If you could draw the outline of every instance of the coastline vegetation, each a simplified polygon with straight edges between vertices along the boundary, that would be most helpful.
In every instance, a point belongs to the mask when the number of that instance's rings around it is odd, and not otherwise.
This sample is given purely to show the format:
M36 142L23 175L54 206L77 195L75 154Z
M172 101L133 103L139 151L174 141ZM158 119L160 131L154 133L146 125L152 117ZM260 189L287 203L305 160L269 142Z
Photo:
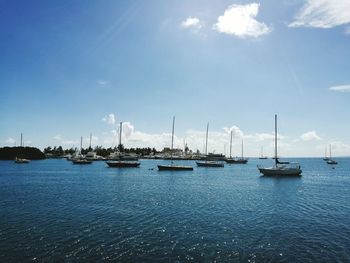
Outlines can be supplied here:
M23 158L33 160L38 160L45 159L46 157L44 153L39 149L34 147L22 147L19 146L15 147L4 147L0 148L0 160L13 160L17 157L19 158Z
M35 147L22 147L18 146L16 147L0 147L0 160L13 160L17 157L32 160L39 160L49 158L61 158L75 153L80 151L80 149L71 147L72 148L64 148L61 146L50 146L46 147L43 151ZM168 147L166 147L160 151L150 147L139 148L141 147L133 148L126 148L122 144L115 147L111 147L105 148L101 146L82 148L81 150L81 154L84 155L88 154L89 152L93 152L97 155L105 158L114 153L119 152L127 154L134 154L140 157L149 156L154 156L159 154L168 155L172 152L174 154L178 153L179 154L183 153L183 150L179 149L173 149L173 151ZM186 146L184 154L192 154L193 152ZM200 154L197 149L196 154L198 155Z
M143 148L126 148L122 145L117 146L119 147L113 147L105 148L101 146L97 146L93 148L91 147L86 148L82 148L81 153L82 154L84 155L91 151L95 152L98 156L106 157L112 153L116 152L131 153L136 154L140 156L154 155L158 153L160 153L154 148L147 147ZM54 156L52 157L57 156L57 157L66 155L70 154L71 155L79 150L76 148L69 148L65 149L64 150L62 146L58 146L50 147L51 146L44 148L44 153L45 155Z

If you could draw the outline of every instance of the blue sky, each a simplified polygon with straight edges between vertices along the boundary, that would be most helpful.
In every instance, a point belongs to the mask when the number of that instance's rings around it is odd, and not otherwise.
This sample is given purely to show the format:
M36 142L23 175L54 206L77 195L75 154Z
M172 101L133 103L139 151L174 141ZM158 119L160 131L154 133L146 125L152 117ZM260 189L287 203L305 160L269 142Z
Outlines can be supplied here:
M94 145L114 146L116 142L117 122L125 122L123 141L126 146L153 146L159 148L169 145L172 116L176 116L176 145L181 148L184 140L194 149L203 150L205 123L210 122L209 151L228 152L228 136L230 128L235 130L234 148L236 152L241 139L245 141L247 155L258 155L263 145L267 154L272 154L273 115L279 114L280 150L282 156L323 156L325 144L333 143L334 155L350 155L349 117L350 81L350 1L344 0L243 1L184 1L0 1L0 46L1 50L0 71L0 145L13 145L19 141L20 133L24 133L26 143L41 148L48 145L77 146L80 136L88 137L91 131L94 136Z

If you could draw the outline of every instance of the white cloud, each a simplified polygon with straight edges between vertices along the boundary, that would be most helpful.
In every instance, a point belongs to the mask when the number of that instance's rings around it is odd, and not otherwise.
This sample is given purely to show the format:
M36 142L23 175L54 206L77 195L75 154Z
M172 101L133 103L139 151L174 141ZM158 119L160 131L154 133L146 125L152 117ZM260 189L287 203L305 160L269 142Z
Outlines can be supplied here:
M234 125L235 126L229 127L231 128L225 127L223 129L226 133L230 134L232 130L233 136L233 137L237 137L242 138L244 134L243 133L240 128Z
M258 14L260 4L256 3L250 3L252 4L240 5L235 4L228 7L225 11L223 15L218 17L217 23L214 25L214 29L220 32L236 36L241 38L252 37L258 37L269 33L273 30L264 23L257 21L256 18Z
M329 155L329 145L333 146L332 147L332 157L337 156L349 156L350 150L350 144L344 142L339 140L329 140L327 146L326 145L327 151L327 155ZM325 145L318 145L316 148L320 154L320 156L324 156Z
M81 143L79 142L81 141L75 140L65 139L63 135L59 134L58 134L53 137L54 141L55 139L59 145L65 145L66 147L73 146Z
M342 92L350 92L350 85L342 85L338 86L334 86L329 88L329 90L333 91Z
M91 138L91 143L92 147L95 145L97 145L99 141L99 138L96 136L92 135ZM83 145L84 143L83 148L85 144L86 146L84 147L88 147L90 143L90 136L86 136L88 137L84 137L83 140Z
M118 135L118 131L114 129L115 130L111 130L111 134L114 136L117 136Z
M209 130L208 147L208 151L212 152L229 154L230 136L230 130L234 131L235 136L233 137L232 150L232 156L241 156L241 140L244 139L244 156L259 156L261 151L261 147L264 146L264 153L269 156L272 156L274 152L274 132L249 133L245 133L236 125L222 128L221 130ZM295 156L323 156L323 145L322 150L316 148L318 142L324 140L314 131L309 131L298 137L289 137L285 135L278 134L278 153L280 157ZM170 147L171 143L171 136L170 129L165 132L153 133L144 132L136 129L132 123L128 122L123 122L123 129L122 142L126 148L137 147L149 147L161 150L165 147ZM205 127L200 130L195 130L191 129L184 131L181 135L175 131L174 142L174 148L184 148L185 142L191 150L196 151L197 149L201 152L205 152ZM102 134L100 141L104 147L114 147L118 145L118 126L113 129ZM346 143L334 142L334 152L338 155L349 155L350 149ZM304 142L309 140L309 144Z
M104 133L105 136L103 140L103 143L109 145L109 146L116 145L119 143L119 126L118 129L114 129L107 133ZM122 125L123 125L122 130L122 144L126 145L126 143L128 143L130 137L133 135L134 131L134 126L129 122L123 122ZM136 147L139 147L135 145L133 145ZM131 141L133 140L131 137Z
M102 80L98 80L97 83L98 84L102 86L104 86L110 83L109 81L104 80L100 79Z
M245 136L245 137L253 139L256 141L258 141L273 140L274 138L274 133L256 133L251 135ZM284 136L280 135L278 135L278 138L281 139L285 138Z
M16 142L15 139L14 139L10 137L8 137L5 141L5 143L10 144L14 144Z
M62 139L63 141L63 139L62 135L58 134L54 136L53 139L61 141Z
M308 132L307 132L301 135L300 138L304 141L320 140L322 140L322 138L318 135L317 135L316 131L310 131Z
M134 126L129 122L123 122L122 127L122 136L125 138L129 138L132 134L134 131Z
M32 141L28 140L26 141L24 141L23 144L25 147L27 145L28 146L32 144Z
M325 28L329 28L350 23L350 0L307 0L307 2L299 11L294 18L293 22L289 24L289 27L306 27Z
M217 131L209 130L208 143L208 152L224 152L224 148L227 155L229 151L230 133L231 129L234 133L232 148L232 156L241 155L241 139L244 139L245 151L248 154L252 155L260 153L260 146L257 147L256 142L261 141L268 140L272 141L267 145L266 151L272 151L274 134L272 133L265 133L245 134L238 126L233 126L229 128L225 126L222 131ZM163 132L165 133L155 133L153 134L135 130L131 134L127 139L124 135L125 129L123 125L123 144L127 147L153 147L159 150L163 149L165 147L170 147L171 141L171 133ZM184 133L183 137L178 137L175 133L174 140L174 148L184 148L184 141L191 150L205 152L205 139L206 133L204 129L199 131L191 129ZM118 132L114 130L109 133L109 134L105 141L109 143L109 145L116 145ZM279 135L279 146L282 148L288 148L292 146L283 140L286 138L286 136Z
M187 19L181 22L181 26L185 28L195 28L199 29L203 26L202 25L199 19L195 17L188 17Z
M245 139L253 140L257 142L261 142L267 140L271 140L273 141L275 137L274 132L270 132L272 133L261 133L247 134L242 137ZM277 135L278 139L279 140L283 140L289 137L286 136L278 133Z
M103 133L102 144L106 146L107 147L112 147L117 146L118 138L118 131L116 130L111 130L111 131Z
M341 141L331 141L332 149L332 154L333 156L333 152L337 151L337 154L342 153L342 154L344 153L348 155L350 150L350 145Z
M114 113L110 113L110 114L103 117L102 120L103 121L109 124L114 125L116 123L116 119Z

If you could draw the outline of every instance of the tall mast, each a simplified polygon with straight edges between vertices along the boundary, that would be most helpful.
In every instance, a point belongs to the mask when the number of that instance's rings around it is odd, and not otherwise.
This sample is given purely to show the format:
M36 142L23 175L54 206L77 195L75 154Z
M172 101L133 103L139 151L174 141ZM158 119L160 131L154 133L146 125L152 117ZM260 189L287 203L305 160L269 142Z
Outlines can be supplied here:
M232 157L232 140L233 132L231 129L230 138L230 160Z
M276 166L278 162L277 157L277 114L275 114L275 160Z
M206 144L205 153L207 156L207 148L208 140L208 136L209 122L207 123L206 136Z
M119 135L119 147L121 151L121 147L122 141L121 143L122 135L122 122L120 122Z
M118 149L119 147L118 151L119 161L121 158L122 142L121 143L122 135L122 122L120 122L119 133L119 144Z
M172 136L171 147L171 160L172 162L173 154L173 148L174 134L174 130L175 120L175 116L173 116L172 132Z
M90 133L90 140L89 149L91 149L91 145L92 137L92 133Z
M332 158L331 157L331 153L332 145L330 143L330 151L329 155L330 153L330 159L329 157L330 161Z
M241 150L242 160L243 158L243 140L242 138Z
M80 154L82 154L82 135L81 137L80 150Z
M23 136L21 132L21 138L20 147L22 147L22 142Z

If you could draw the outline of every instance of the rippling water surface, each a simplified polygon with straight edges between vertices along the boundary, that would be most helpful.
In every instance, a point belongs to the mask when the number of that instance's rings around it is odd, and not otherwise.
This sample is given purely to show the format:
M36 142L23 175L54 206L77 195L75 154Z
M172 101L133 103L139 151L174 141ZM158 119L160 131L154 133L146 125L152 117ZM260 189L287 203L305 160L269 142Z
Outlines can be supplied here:
M301 178L268 178L259 176L256 163L268 163L272 161L251 159L247 165L227 165L223 168L197 168L193 171L171 172L158 172L155 165L168 161L142 160L140 168L126 169L107 168L103 161L84 166L73 165L65 160L54 160L34 161L26 165L15 164L10 161L0 161L0 262L51 261L100 261L104 260L132 262L209 262L213 261L250 262L350 262L350 159L342 158L334 170L321 159L299 159L304 171ZM195 162L182 161L195 167Z

